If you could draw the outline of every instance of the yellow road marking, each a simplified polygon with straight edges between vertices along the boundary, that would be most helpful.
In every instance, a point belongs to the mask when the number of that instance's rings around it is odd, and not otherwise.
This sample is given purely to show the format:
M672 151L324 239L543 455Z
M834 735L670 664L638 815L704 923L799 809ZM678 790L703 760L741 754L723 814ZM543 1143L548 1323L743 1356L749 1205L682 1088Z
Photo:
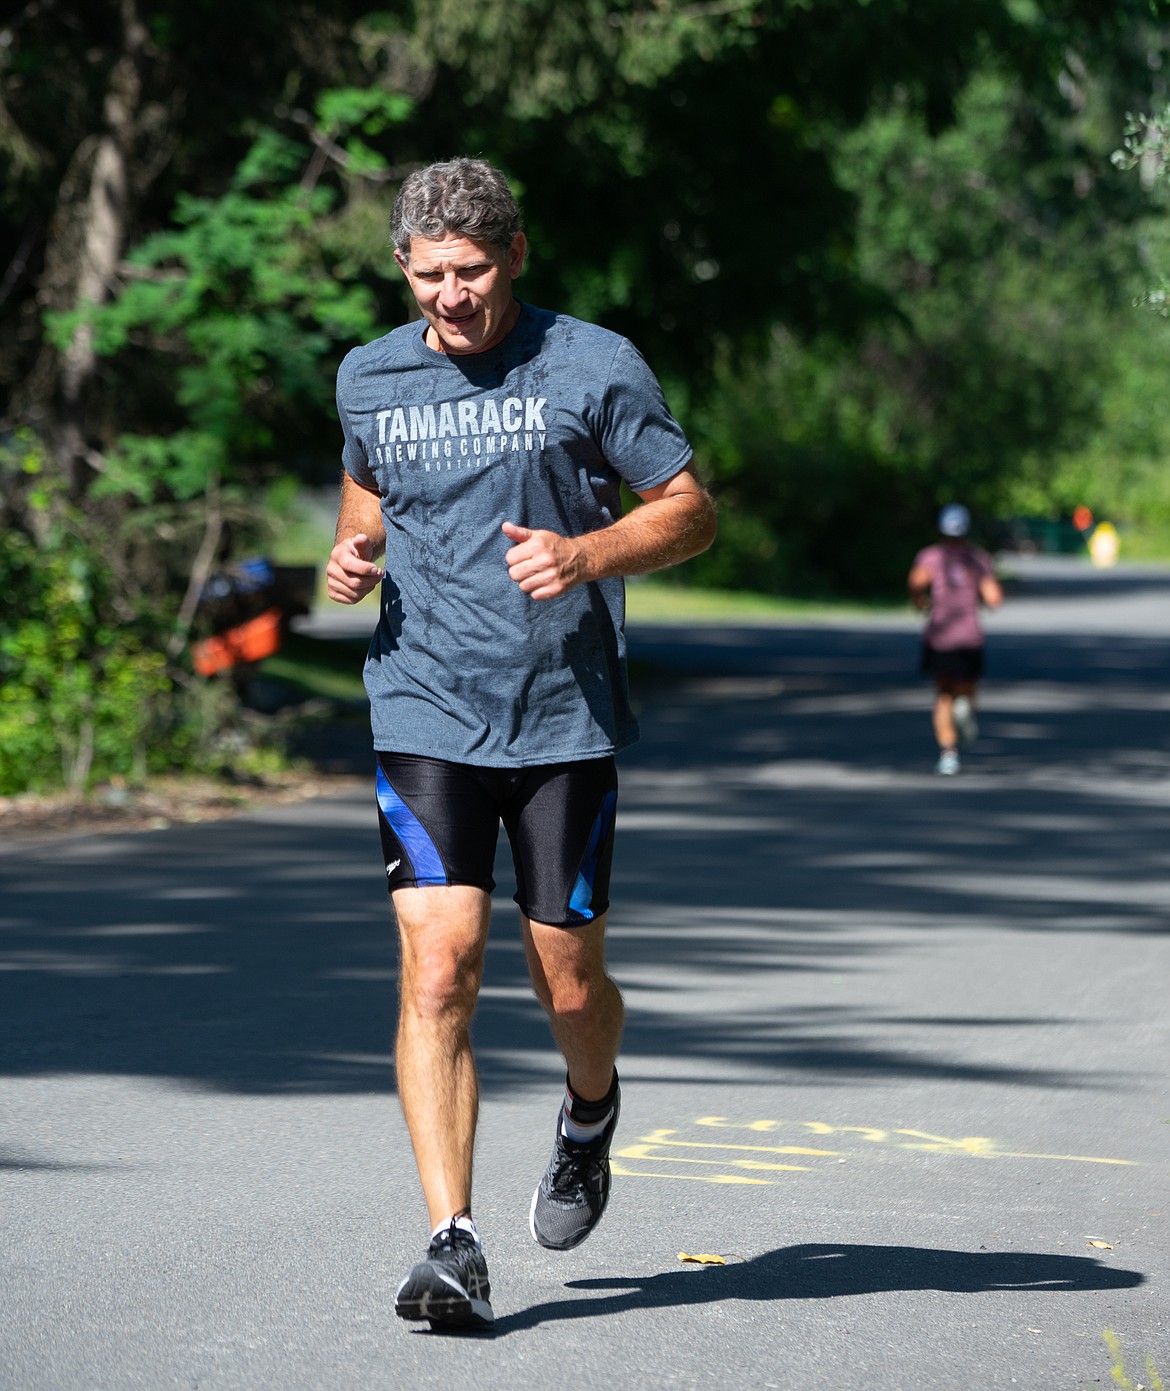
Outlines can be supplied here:
M799 1146L704 1141L679 1138L680 1130L663 1126L616 1152L612 1172L627 1177L760 1186L774 1185L775 1179L751 1177L727 1170L762 1172L809 1172L813 1166L775 1161L747 1156L780 1155L845 1160L842 1151ZM999 1148L997 1141L989 1137L948 1138L926 1131L907 1128L889 1130L871 1126L836 1125L817 1121L782 1121L768 1118L739 1123L722 1116L698 1117L693 1124L707 1128L769 1133L787 1125L819 1136L840 1135L857 1136L862 1142L895 1148L991 1159L1006 1158L1142 1167L1138 1161L1095 1156L1015 1151ZM617 1163L618 1159L669 1164L674 1169L700 1167L725 1171L714 1174L636 1170ZM711 1157L697 1157L693 1151L710 1152ZM670 1151L690 1151L686 1155Z
M669 1140L665 1137L677 1134L677 1129L660 1129L643 1138L643 1142L675 1147L759 1152L824 1157L835 1157L839 1152L793 1146L774 1146L727 1144L722 1143Z
M611 1170L613 1174L623 1177L638 1177L684 1181L695 1181L716 1184L728 1184L768 1186L771 1181L726 1174L709 1175L651 1173L631 1170L611 1161Z
M1141 1162L1108 1157L1055 1153L1014 1151L1000 1147L999 1142L989 1137L968 1137L954 1139L915 1129L902 1128L893 1131L871 1126L837 1125L816 1121L788 1122L770 1119L736 1122L722 1116L704 1116L696 1119L695 1124L710 1128L756 1131L773 1131L785 1125L798 1127L817 1135L850 1134L860 1136L866 1143L887 1144L902 1149L961 1154L987 1158L1013 1158L1139 1167ZM805 1149L794 1146L770 1147L733 1145L714 1145L709 1142L690 1142L720 1149L769 1149L773 1152L831 1156L840 1152ZM686 1142L668 1141L661 1137L677 1134L677 1130L660 1130L653 1133L658 1142L680 1144Z
M653 1143L636 1143L616 1151L618 1156L625 1159L667 1162L675 1164L700 1165L714 1167L726 1166L756 1170L787 1171L807 1171L807 1166L801 1166L747 1159L705 1159L666 1155L650 1152L661 1147Z

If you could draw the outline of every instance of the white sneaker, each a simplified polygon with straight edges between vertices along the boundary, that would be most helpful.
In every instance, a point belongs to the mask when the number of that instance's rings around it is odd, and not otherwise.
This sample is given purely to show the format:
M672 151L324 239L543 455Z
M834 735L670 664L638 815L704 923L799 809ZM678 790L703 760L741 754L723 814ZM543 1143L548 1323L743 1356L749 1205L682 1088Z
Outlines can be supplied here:
M952 707L952 716L959 738L961 742L969 743L975 740L978 734L978 726L971 699L963 694L954 699Z
M960 760L956 750L949 749L944 751L940 754L935 770L939 775L950 776L956 775L960 770Z

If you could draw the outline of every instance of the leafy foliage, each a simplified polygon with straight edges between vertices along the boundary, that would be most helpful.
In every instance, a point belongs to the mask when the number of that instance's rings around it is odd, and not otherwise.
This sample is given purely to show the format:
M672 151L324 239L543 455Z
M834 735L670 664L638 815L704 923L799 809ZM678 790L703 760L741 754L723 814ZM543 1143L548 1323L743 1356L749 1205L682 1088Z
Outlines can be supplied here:
M111 572L89 534L86 520L63 502L33 438L17 437L0 458L0 477L11 487L19 473L34 484L31 506L43 523L38 537L11 527L0 533L0 583L6 598L0 621L0 795L62 785L79 792L98 779L143 777L156 743L156 725L171 689L164 656L150 643L150 625L118 622L112 595Z
M330 190L286 182L304 165L304 151L272 131L262 133L242 163L227 193L216 199L181 196L174 211L175 230L150 236L128 261L129 284L113 302L47 318L57 346L68 344L80 320L93 326L95 351L106 357L126 351L149 377L152 358L166 353L166 380L157 385L171 390L184 422L172 433L124 433L107 456L94 495L126 491L145 504L161 489L183 502L202 495L214 481L253 468L269 458L278 438L277 417L321 412L331 396L330 360L336 342L351 342L373 332L375 307L367 287L335 278L321 265L312 233L334 201Z
M856 335L778 331L765 352L748 355L726 348L694 425L730 517L717 551L689 567L702 581L800 594L892 595L900 591L913 538L929 535L937 505L960 496L984 519L1086 503L1108 515L1139 504L1135 486L1144 478L1140 505L1164 511L1166 490L1152 464L1170 440L1140 395L1149 355L1129 309L1138 247L1149 235L1148 222L1134 216L1108 162L1109 126L1094 109L1104 98L1084 74L1079 107L1057 95L1045 108L988 66L959 101L955 126L934 136L909 102L896 98L839 141L835 153L837 179L857 199L855 268L874 293L875 313Z
M684 577L788 593L868 593L900 587L908 546L941 500L959 494L982 514L1071 503L1170 516L1162 459L1170 442L1157 408L1165 347L1145 341L1131 302L1159 271L1135 280L1139 257L1165 246L1163 181L1170 117L1133 124L1124 155L1143 175L1129 180L1108 164L1123 111L1158 105L1170 48L1150 1L923 0L438 0L371 10L363 0L263 0L234 10L200 0L125 0L28 5L0 26L0 376L0 441L8 440L5 573L35 615L58 603L76 614L69 651L5 618L2 701L27 713L53 668L91 732L62 715L60 744L28 768L104 766L105 696L136 688L151 721L125 724L133 759L207 757L231 709L186 676L182 651L207 566L255 544L281 480L333 478L338 454L331 382L341 353L409 312L386 246L386 213L403 172L433 158L481 152L506 169L522 199L533 250L523 296L627 333L661 374L724 504L721 540ZM83 304L77 276L98 150L114 142L129 174L118 227L106 229L108 280ZM91 342L100 356L69 389L70 352ZM166 690L154 690L147 655L163 652ZM1164 313L1169 283L1158 280L1146 300Z
M1122 147L1113 153L1113 162L1121 171L1137 170L1144 186L1154 191L1164 206L1167 199L1166 183L1170 176L1170 105L1154 117L1141 114L1127 116ZM1157 282L1142 293L1141 300L1162 317L1170 317L1170 271L1163 251L1152 266Z

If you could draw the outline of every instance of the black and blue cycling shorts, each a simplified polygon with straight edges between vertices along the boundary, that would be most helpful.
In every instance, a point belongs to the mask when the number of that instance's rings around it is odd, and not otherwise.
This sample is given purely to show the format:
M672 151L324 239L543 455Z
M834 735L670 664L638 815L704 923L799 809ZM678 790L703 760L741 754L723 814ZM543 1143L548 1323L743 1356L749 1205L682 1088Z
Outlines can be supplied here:
M499 827L502 821L511 846L517 883L516 902L530 920L567 928L590 922L608 910L617 798L617 771L613 756L511 769L482 767L420 756L379 752L376 779L380 829L389 891L414 886L470 885L491 893L495 886L493 870Z

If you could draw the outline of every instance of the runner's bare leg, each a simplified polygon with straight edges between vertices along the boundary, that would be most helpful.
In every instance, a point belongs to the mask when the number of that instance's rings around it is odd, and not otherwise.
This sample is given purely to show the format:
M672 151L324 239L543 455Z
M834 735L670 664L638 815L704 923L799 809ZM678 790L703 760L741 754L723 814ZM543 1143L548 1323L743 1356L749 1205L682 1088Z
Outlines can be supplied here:
M466 886L401 888L392 894L401 943L400 1007L396 1051L398 1089L433 1229L456 1213L471 1207L473 1155L478 1108L478 1084L469 1031L481 983L490 912L490 897L481 890Z
M967 696L974 707L977 682L951 677L936 678L936 697L933 713L933 726L940 749L955 748L958 743L958 734L953 715L954 700L961 696Z
M548 1016L554 1037L564 1057L574 1090L581 1098L597 1100L607 1096L611 1083L624 1021L624 1009L620 992L605 968L605 915L578 927L565 928L530 920L521 914L521 927L530 975L537 996Z

